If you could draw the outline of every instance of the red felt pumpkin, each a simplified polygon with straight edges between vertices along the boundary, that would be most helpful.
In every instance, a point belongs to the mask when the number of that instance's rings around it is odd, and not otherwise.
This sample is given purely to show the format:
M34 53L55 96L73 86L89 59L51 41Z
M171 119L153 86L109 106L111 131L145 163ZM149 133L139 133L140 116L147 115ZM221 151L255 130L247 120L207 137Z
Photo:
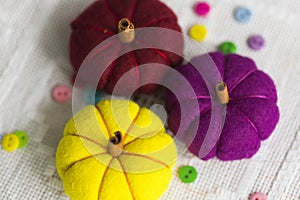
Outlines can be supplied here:
M105 40L114 35L127 28L133 31L133 35L128 34L128 37L120 38L127 48L133 48L138 41L134 36L134 29L146 27L159 27L166 28L181 32L181 29L177 22L177 18L173 11L160 1L156 0L97 0L76 19L72 23L72 32L70 42L70 56L71 62L76 73L77 73L83 61L90 52L98 45ZM120 57L108 67L104 74L99 79L98 89L104 89L111 94L117 82L125 73L136 67L137 72L128 80L138 82L142 79L160 82L164 77L166 72L160 73L154 73L150 70L139 73L137 66L152 63L162 64L174 67L182 63L182 58L172 53L158 49L144 49L140 50L134 50ZM153 93L159 85L149 84L140 88L139 91L143 93ZM133 84L123 84L117 91L127 91ZM183 51L183 40L176 41L179 52ZM115 51L120 51L117 47ZM103 67L100 63L98 67ZM151 65L155 69L155 64Z

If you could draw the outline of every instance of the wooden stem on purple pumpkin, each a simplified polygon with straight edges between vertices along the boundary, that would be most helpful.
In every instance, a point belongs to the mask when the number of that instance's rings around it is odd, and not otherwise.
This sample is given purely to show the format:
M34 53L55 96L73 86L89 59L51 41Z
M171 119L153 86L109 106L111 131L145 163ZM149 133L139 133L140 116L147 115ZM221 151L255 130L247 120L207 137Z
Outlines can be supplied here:
M108 153L114 157L118 157L123 153L124 145L122 136L121 132L118 131L113 134L116 136L111 137L108 143L108 148L107 146Z
M216 92L218 100L220 104L227 104L229 101L229 95L227 86L224 82L220 81L217 85L216 88Z
M130 43L134 40L135 36L134 25L129 19L125 18L124 18L120 20L118 24L118 32L120 33L119 36L120 41L124 43Z

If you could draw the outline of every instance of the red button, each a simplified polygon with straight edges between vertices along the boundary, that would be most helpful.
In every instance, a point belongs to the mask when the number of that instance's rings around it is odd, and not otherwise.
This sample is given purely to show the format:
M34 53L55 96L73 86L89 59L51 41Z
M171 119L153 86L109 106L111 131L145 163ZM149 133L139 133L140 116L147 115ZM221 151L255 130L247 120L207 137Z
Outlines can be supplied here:
M53 98L56 102L60 103L64 103L69 101L72 95L72 92L70 88L66 86L62 85L59 85L55 87L53 91Z
M262 193L257 192L257 193L252 194L250 198L250 200L268 200L268 196Z

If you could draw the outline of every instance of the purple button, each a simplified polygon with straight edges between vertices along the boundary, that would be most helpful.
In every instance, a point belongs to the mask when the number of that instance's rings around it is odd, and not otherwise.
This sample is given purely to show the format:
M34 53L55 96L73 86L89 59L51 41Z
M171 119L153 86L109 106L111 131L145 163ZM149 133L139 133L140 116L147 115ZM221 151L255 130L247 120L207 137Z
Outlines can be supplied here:
M251 36L248 40L248 44L250 48L256 51L261 50L265 45L265 40L262 36L258 35L253 35L255 36Z
M196 4L195 9L196 14L198 14L200 16L205 16L209 13L210 9L210 5L208 3L204 2L200 2Z

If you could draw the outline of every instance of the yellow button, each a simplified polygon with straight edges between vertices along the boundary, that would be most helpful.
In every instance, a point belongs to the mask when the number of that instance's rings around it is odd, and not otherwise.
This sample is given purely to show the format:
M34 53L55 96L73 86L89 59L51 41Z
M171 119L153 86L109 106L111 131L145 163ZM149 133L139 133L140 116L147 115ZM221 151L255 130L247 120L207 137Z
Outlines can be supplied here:
M192 37L194 40L199 41L204 41L206 38L207 34L207 30L205 26L203 25L198 24L196 25L195 25L190 28L190 33L189 31L190 37Z
M12 134L8 134L4 136L3 135L2 142L2 147L5 151L12 152L16 150L18 148L19 144L19 139L16 135Z

